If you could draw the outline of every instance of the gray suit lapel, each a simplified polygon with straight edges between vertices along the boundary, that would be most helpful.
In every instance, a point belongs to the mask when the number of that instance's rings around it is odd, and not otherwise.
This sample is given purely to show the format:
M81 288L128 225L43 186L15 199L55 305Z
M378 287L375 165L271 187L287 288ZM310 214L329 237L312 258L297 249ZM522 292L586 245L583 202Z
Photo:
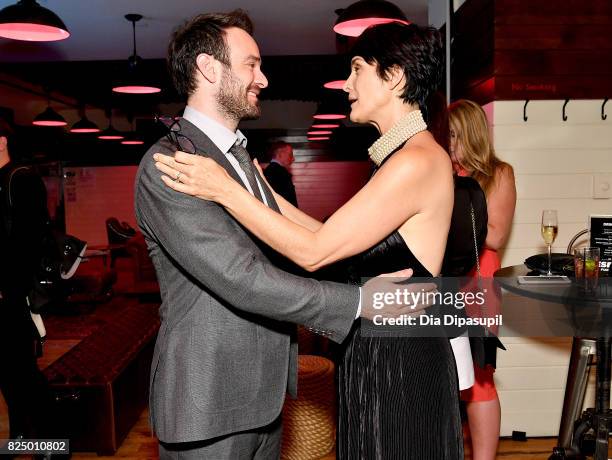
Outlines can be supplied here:
M197 127L187 120L181 119L179 123L181 128L181 134L189 138L195 146L197 154L206 157L213 159L225 169L233 179L237 181L242 187L246 189L245 185L235 169L227 159L225 154ZM255 174L265 194L266 200L270 208L280 213L280 210L271 192L255 167Z

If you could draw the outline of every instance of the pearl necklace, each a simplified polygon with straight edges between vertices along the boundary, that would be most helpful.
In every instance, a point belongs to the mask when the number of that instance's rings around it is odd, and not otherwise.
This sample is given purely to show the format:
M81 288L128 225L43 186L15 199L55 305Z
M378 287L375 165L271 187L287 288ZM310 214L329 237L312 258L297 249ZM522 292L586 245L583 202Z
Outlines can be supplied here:
M368 150L369 156L378 168L388 155L395 151L398 147L418 133L427 130L427 125L423 118L420 110L414 110L403 117L387 132L378 139Z

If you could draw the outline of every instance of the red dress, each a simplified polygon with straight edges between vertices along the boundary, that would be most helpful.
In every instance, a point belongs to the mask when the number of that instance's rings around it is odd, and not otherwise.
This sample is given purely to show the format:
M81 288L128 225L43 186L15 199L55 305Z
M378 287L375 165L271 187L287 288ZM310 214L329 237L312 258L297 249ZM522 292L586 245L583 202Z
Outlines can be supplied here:
M497 251L489 248L483 248L479 256L480 272L484 285L489 287L488 292L492 294L487 299L487 314L494 315L500 313L501 297L501 292L493 287L493 275L501 266L500 260ZM461 400L468 402L477 401L489 401L495 399L497 395L493 377L495 370L494 364L487 364L484 369L475 364L474 366L475 382L471 388L461 391ZM479 276L475 267L471 272L469 276L475 277ZM458 175L463 176L469 176L464 170L459 172ZM491 331L495 333L498 331Z

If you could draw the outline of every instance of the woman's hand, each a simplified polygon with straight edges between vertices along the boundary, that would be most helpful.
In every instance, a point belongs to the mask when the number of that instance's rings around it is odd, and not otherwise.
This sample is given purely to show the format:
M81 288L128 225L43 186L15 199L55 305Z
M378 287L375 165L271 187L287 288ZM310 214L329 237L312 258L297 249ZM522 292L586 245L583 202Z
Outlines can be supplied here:
M220 203L230 193L232 186L236 184L227 171L212 159L192 154L176 151L174 157L158 153L154 154L156 168L165 174L161 177L166 186L177 191L203 199Z
M279 201L279 197L281 197L274 189L270 184L267 179L257 159L255 157L252 162L259 173L260 176L263 180L268 189L270 190L274 197L277 202ZM284 211L283 214L285 214Z

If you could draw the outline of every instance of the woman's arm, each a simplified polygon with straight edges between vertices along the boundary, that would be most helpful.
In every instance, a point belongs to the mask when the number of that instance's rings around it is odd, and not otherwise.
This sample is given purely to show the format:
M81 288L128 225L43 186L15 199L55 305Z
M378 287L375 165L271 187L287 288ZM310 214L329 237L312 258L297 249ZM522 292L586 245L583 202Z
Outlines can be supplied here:
M505 244L510 232L516 204L516 190L514 174L511 166L503 166L496 171L496 178L491 190L487 198L488 220L488 231L485 246L492 249L497 250L501 248Z
M274 196L283 216L285 216L293 222L309 230L314 232L318 231L323 224L315 219L294 206L293 204L289 202L283 197L275 192Z
M261 177L271 191L280 209L281 213L295 223L312 231L317 231L320 227L323 224L300 210L275 191L270 185L265 176L257 160L252 161L259 172Z
M189 155L178 152L174 159L156 155L157 167L168 176L162 177L166 185L178 191L220 203L240 222L261 240L305 269L311 271L361 252L382 240L420 210L421 192L431 180L430 172L433 165L430 153L422 148L399 152L389 159L371 181L315 231L303 227L270 209L254 197L236 182L232 180L224 169L211 159L194 155ZM177 171L181 173L180 183L169 178L176 177Z

